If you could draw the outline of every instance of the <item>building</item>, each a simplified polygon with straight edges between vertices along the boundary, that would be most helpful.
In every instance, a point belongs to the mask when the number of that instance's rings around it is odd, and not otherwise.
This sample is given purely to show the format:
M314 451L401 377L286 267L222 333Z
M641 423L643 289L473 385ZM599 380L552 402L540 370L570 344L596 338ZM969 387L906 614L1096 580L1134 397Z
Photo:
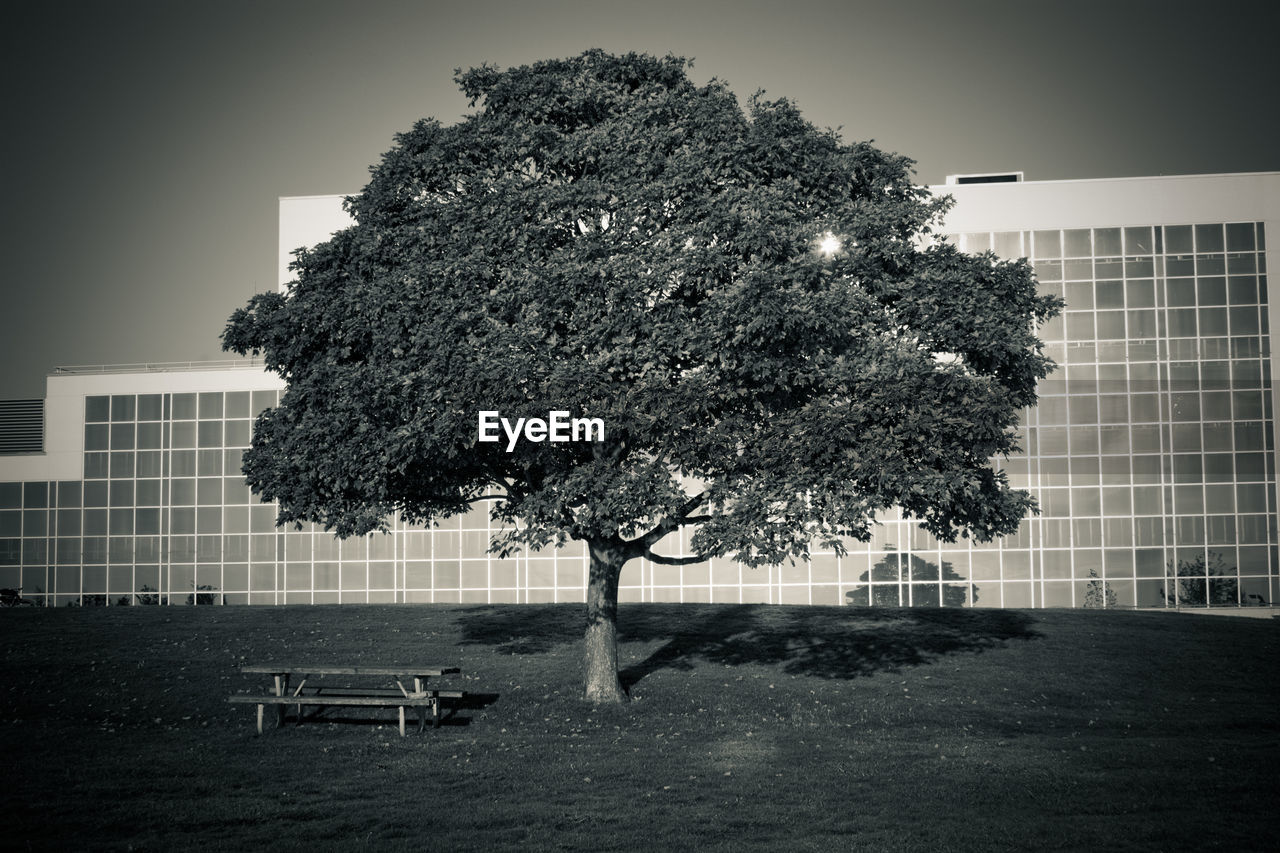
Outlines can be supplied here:
M1025 413L1024 453L1002 463L1014 483L1036 493L1044 513L997 543L942 545L914 525L887 515L871 540L842 557L816 552L808 563L750 570L726 559L683 568L632 562L622 574L622 600L1014 607L1260 606L1280 599L1273 372L1269 328L1278 318L1266 294L1267 232L1280 228L1280 172L1103 180L1024 182L1019 176L963 176L941 188L958 199L946 228L963 249L1032 259L1043 289L1066 297L1066 311L1040 331L1060 369L1041 384L1041 403ZM486 554L491 528L483 508L428 530L393 523L393 532L340 542L318 529L276 530L273 507L254 501L238 472L255 413L276 402L282 383L247 361L223 365L161 365L61 370L47 379L42 452L30 452L32 405L15 406L14 426L0 419L0 429L22 434L0 454L0 584L47 605L144 603L546 602L583 600L586 570L582 545L498 559ZM291 247L319 241L344 222L339 195L281 199L281 282ZM666 546L677 555L688 540L673 534Z

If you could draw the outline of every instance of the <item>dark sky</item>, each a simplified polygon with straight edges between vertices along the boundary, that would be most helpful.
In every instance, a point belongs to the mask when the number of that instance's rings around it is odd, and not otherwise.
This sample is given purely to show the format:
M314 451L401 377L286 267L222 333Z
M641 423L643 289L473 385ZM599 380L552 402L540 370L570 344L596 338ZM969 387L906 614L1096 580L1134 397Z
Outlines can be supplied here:
M503 67L580 53L589 47L692 57L695 82L720 77L744 98L757 89L794 99L811 122L913 157L921 183L939 183L949 173L1023 169L1028 180L1273 170L1280 168L1279 66L1274 51L1280 4L1217 2L815 2L500 2L452 0L448 2L53 2L11 8L1 34L4 89L4 313L0 399L44 396L44 376L58 365L223 359L217 339L227 316L255 291L275 288L278 196L357 192L394 134L427 115L452 124L467 108L452 80L454 70L491 62Z

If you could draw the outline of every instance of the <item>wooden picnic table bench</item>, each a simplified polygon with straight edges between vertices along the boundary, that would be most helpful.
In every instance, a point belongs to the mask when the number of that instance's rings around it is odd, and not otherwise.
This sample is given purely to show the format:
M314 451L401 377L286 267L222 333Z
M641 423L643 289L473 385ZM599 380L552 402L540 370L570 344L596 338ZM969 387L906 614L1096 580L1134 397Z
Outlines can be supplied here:
M405 736L405 709L410 706L418 711L420 731L425 729L427 709L431 711L435 728L440 725L440 699L463 699L463 691L427 689L425 685L428 678L461 672L457 666L348 666L328 664L267 663L242 666L241 672L251 674L268 674L273 676L273 692L269 694L233 695L227 700L233 703L257 705L257 731L263 734L266 705L277 705L276 727L284 725L287 706L295 706L296 724L301 724L304 706L398 707L399 713L399 733ZM396 688L313 683L308 687L308 682L316 676L384 677L394 681ZM290 683L295 675L301 678L291 692ZM410 679L413 684L412 692L403 683Z

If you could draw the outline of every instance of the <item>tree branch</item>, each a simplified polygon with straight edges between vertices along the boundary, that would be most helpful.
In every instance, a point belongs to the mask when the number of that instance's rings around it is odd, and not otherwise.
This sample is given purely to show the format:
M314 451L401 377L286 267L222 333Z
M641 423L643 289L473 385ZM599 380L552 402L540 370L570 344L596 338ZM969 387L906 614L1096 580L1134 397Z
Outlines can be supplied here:
M483 501L492 500L509 500L510 496L506 494L496 494L494 495L486 495L468 499L467 498L466 503L473 504Z
M656 554L650 550L645 549L641 556L655 563L672 566L680 566L691 565L707 561L709 557L702 555L697 555L681 557L673 557Z
M707 494L706 490L690 498L672 515L665 517L648 532L631 540L625 540L623 544L627 551L628 558L640 556L652 559L651 547L668 534L676 530L682 525L702 523L713 519L710 515L691 516L690 513L705 502Z
M683 524L708 520L709 516L690 517L689 513L698 508L705 501L707 494L706 490L692 497L684 503L674 515L665 517L647 533L629 542L641 549L641 554L669 533L677 529Z

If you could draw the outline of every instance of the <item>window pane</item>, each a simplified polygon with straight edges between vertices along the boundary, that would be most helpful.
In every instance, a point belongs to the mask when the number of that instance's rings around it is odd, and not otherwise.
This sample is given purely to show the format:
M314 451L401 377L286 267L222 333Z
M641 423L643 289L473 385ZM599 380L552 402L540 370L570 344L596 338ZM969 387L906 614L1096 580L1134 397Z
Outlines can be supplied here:
M1202 277L1205 275L1221 275L1226 272L1226 257L1221 255L1196 255L1196 274Z
M173 534L184 535L194 534L195 530L195 516L194 509L187 507L185 508L175 508L170 510L171 518L171 531ZM191 547L194 547L194 542L191 542Z
M222 479L218 477L200 477L197 482L197 503L202 506L220 505L222 494Z
M247 420L236 420L226 422L225 441L225 447L248 447L250 443L251 422Z
M171 484L171 503L176 506L187 506L194 505L196 492L196 481L191 478L174 478Z
M159 534L159 509L151 508L136 509L135 526L135 531L137 535L154 535Z
M1258 422L1242 422L1234 424L1235 449L1242 451L1258 451L1265 449L1265 438L1262 423ZM1224 429L1226 425L1222 425Z
M191 421L180 421L172 423L172 448L191 448L195 447L196 432L195 427L195 422Z
M145 451L137 453L137 477L158 477L163 475L163 454L159 451Z
M1093 255L1090 229L1072 229L1064 231L1064 256L1069 258L1074 257L1089 257Z
M125 507L134 505L134 485L132 481L111 481L109 491L109 498L111 507Z
M137 399L137 419L140 421L159 421L162 417L162 402L163 396L158 394L140 395Z
M1226 279L1219 276L1203 277L1197 280L1197 290L1198 302L1202 306L1226 305Z
M111 421L130 421L135 420L136 403L133 395L116 395L111 398Z
M1082 282L1072 281L1065 284L1065 297L1068 310L1085 310L1094 308L1094 291L1095 285L1091 282L1086 281Z
M994 252L1000 257L1011 260L1021 258L1024 254L1021 244L1021 232L999 232L994 235Z
M199 450L197 453L197 471L199 476L217 476L222 474L223 454L220 450Z
M85 398L85 418L86 422L104 422L109 419L110 411L110 398L106 396L91 396Z
M1096 307L1100 309L1115 309L1124 307L1124 292L1123 283L1118 281L1100 281L1095 284Z
M149 423L140 423L137 428L137 447L140 449L160 449L162 446L162 424L158 422L151 422Z
M49 484L44 482L27 482L23 490L23 506L28 509L49 507Z
M1256 248L1253 223L1231 223L1226 225L1226 247L1228 251L1239 252L1252 251Z
M1228 272L1234 275L1252 273L1257 272L1257 256L1251 253L1249 254L1233 254L1227 256L1228 266Z
M161 481L157 479L138 480L136 492L136 504L139 506L159 506L161 503Z
M1164 249L1167 254L1191 254L1194 250L1191 226L1164 226Z
M1200 334L1205 337L1227 336L1227 314L1225 308L1200 308L1199 313Z
M1094 273L1092 261L1089 258L1066 260L1063 266L1063 275L1065 279L1077 281L1087 281L1093 279Z
M1178 310L1170 310L1168 314L1169 322L1168 334L1172 337L1195 337L1197 334L1196 309L1180 309Z
M1174 483L1203 482L1203 464L1202 457L1198 455L1173 455L1173 465Z
M110 454L111 458L110 463L110 473L112 477L120 478L123 477L133 477L135 474L135 454L131 452L114 452Z
M1077 341L1095 339L1094 316L1092 312L1066 312L1066 335L1068 340Z
M250 407L250 392L227 392L225 402L225 416L229 418L247 418L251 416Z
M1128 328L1130 337L1142 339L1155 337L1157 332L1156 312L1151 310L1128 311Z
M196 419L196 395L192 393L174 394L172 398L172 413L171 417L176 420L192 419Z
M1196 253L1219 252L1224 251L1223 232L1223 226L1219 224L1195 226L1195 249Z
M86 479L96 479L108 477L109 472L109 454L105 452L86 452L84 455L84 475Z
M1145 227L1141 228L1124 228L1125 253L1129 255L1142 255L1151 254L1154 249L1151 228Z
M1257 278L1253 276L1234 276L1229 279L1228 296L1230 304L1238 305L1259 303L1258 295Z
M1143 308L1154 307L1154 282L1148 279L1128 281L1125 286L1126 291L1127 307L1132 308Z
M273 391L253 391L251 399L252 407L251 416L256 417L256 415L265 409L276 405L277 392Z
M1165 293L1168 307L1190 307L1196 305L1196 288L1195 279L1189 278L1169 278L1165 284Z
M133 533L134 509L111 509L109 512L109 534L126 536Z
M1200 424L1173 424L1172 431L1172 447L1175 452L1199 452L1201 448Z
M86 424L85 431L84 449L87 451L96 451L109 449L109 427L105 424Z
M80 507L82 498L82 484L79 482L59 482L57 492L57 505L60 507Z
M1104 257L1122 255L1121 240L1121 232L1119 228L1094 229L1094 254Z
M1258 310L1253 307L1234 307L1229 309L1230 321L1230 332L1232 336L1247 335L1255 335L1259 333Z
M1126 260L1124 267L1126 277L1139 278L1146 278L1154 275L1153 261L1149 258L1139 258Z
M221 421L200 421L198 429L198 445L202 448L213 448L222 446L222 441L223 429Z
M43 537L48 535L48 512L44 509L23 511L23 535L29 537Z
M1177 393L1171 395L1172 413L1173 420L1185 422L1197 421L1201 418L1200 407L1200 395L1193 392L1187 393Z
M1103 427L1100 431L1100 449L1102 453L1128 453L1130 448L1129 441L1129 431L1127 427L1121 426L1117 427Z
M1034 236L1034 253L1036 258L1058 258L1062 257L1060 231L1035 231Z
M206 392L199 394L198 400L199 404L199 418L203 420L221 418L223 410L223 395L219 392Z
M1204 469L1206 482L1226 483L1235 480L1233 461L1233 455L1229 453L1205 454L1204 459Z

